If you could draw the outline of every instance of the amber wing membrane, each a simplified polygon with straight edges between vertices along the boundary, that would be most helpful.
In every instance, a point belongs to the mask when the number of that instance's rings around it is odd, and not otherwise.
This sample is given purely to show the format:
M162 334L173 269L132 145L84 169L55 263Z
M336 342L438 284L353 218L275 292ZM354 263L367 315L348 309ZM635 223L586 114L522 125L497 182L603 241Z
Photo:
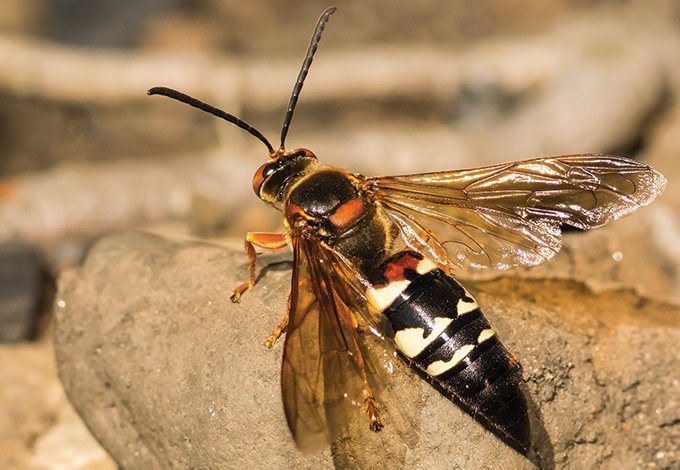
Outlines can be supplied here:
M283 400L287 421L297 445L301 450L309 452L321 450L341 432L348 420L348 414L363 409L367 379L361 352L357 339L356 326L349 308L361 308L362 299L356 297L355 292L360 290L348 283L349 279L344 277L345 270L333 268L341 262L331 250L320 243L315 237L293 237L294 263L288 328L285 342L281 375Z
M561 247L560 226L564 224L583 229L598 227L629 213L649 203L663 191L666 180L660 173L646 165L624 157L586 154L540 158L476 168L401 176L369 178L364 183L367 194L380 204L399 228L407 245L429 255L442 264L451 263L455 266L490 267L502 270L515 265L533 266L553 257Z

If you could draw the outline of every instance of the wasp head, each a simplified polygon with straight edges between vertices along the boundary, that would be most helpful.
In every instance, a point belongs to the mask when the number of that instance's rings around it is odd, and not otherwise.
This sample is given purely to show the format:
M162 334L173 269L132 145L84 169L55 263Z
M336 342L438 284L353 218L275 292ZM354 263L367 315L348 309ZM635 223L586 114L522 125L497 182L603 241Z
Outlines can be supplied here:
M284 118L281 133L280 145L276 151L262 133L243 120L222 110L176 90L165 87L153 87L147 93L151 95L161 95L174 99L221 118L239 127L258 139L266 146L270 156L270 160L259 168L253 178L253 187L256 194L263 200L281 209L293 184L303 176L317 167L318 161L315 155L307 149L299 149L291 151L285 151L285 142L288 131L299 96L326 24L331 15L336 11L336 7L330 7L324 11L318 21L311 39L306 55L294 86Z
M256 172L253 178L253 188L255 192L263 201L271 204L276 208L281 209L293 185L302 177L316 168L318 164L318 158L308 149L298 149L286 152L281 149L273 155L271 159L260 167Z

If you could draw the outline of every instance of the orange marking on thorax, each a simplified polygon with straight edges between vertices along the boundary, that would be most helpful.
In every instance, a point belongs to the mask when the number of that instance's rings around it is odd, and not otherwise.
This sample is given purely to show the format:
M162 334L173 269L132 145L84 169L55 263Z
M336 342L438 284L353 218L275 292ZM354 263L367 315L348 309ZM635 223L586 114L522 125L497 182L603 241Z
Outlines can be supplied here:
M330 222L337 227L343 228L349 226L354 222L363 216L366 211L363 200L360 198L354 198L338 206L334 212L329 218Z

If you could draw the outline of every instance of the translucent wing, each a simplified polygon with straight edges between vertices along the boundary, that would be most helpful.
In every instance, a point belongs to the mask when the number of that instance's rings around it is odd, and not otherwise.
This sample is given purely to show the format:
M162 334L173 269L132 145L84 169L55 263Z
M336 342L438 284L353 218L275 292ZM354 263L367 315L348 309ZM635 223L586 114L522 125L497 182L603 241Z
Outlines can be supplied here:
M369 178L363 183L366 193L381 205L399 228L406 243L413 249L424 251L442 264L447 264L446 256L454 266L490 267L504 269L516 265L532 266L552 258L561 248L560 225L565 224L584 229L601 226L649 203L663 191L666 180L659 172L637 161L621 157L598 155L572 155L541 158L477 168L402 176Z
M350 309L365 309L365 301L357 295L362 289L349 283L349 267L331 250L325 247L314 237L297 236L293 238L294 263L288 328L284 348L282 368L282 394L287 421L297 445L301 450L311 452L321 450L343 430L348 420L348 415L362 409L368 384L361 351L357 340L356 323Z

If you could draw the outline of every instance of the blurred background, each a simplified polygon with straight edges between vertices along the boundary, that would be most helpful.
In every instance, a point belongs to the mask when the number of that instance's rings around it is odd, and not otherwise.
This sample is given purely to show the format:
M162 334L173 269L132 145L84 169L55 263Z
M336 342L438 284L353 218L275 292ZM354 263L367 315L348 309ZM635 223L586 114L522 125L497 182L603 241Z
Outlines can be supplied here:
M265 146L235 126L165 98L145 95L151 86L170 86L250 121L276 145L285 108L316 19L329 4L321 1L145 0L3 0L0 13L0 342L0 468L116 468L88 433L63 396L53 364L50 327L56 280L62 272L78 267L91 244L107 233L141 227L178 238L222 239L239 246L245 231L276 230L281 219L252 194L251 176L267 156ZM680 234L677 156L680 152L680 3L673 0L513 0L480 2L423 0L400 3L383 1L338 1L305 85L287 141L287 148L311 148L322 162L370 175L406 173L474 166L551 154L598 152L632 156L656 167L670 179L663 208L655 213L658 242L667 247L664 285L656 294L675 303L679 298Z

